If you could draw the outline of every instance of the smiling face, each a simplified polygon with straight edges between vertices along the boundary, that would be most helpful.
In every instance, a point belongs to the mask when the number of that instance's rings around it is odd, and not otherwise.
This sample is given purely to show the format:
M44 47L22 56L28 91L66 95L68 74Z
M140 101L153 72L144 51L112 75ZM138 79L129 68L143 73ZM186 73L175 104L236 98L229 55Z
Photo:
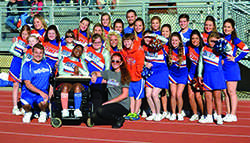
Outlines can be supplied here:
M122 23L116 23L114 29L115 31L119 31L121 34L123 30Z
M166 37L164 38L169 38L171 33L170 34L170 29L167 27L163 27L161 32L162 36Z
M139 21L139 20L135 22L135 30L138 34L139 33L143 31L143 25L142 21Z
M52 29L48 31L48 36L49 40L55 40L56 38L56 34L55 30L52 30Z
M118 56L113 56L111 60L112 69L116 70L114 71L120 70L120 67L122 64L121 58Z
M233 33L232 32L234 31L234 29L231 24L232 23L226 22L223 27L223 30L225 35L229 35Z
M126 40L124 40L123 43L125 47L125 48L130 49L134 48L133 47L133 41L130 39Z
M102 45L101 37L100 39L99 37L93 41L93 48L96 50L100 49Z
M211 37L208 42L210 43L208 44L212 47L214 47L215 46L215 42L219 40L220 39L218 39L215 37Z
M153 21L152 19L151 28L152 26L152 31L159 31L160 27L160 23L158 19L154 19Z
M127 20L129 24L129 25L133 25L135 20L136 20L137 16L133 13L135 12L129 12L127 15Z
M40 30L44 28L44 25L43 25L41 20L37 18L35 18L33 22L34 26L36 30Z
M108 15L104 15L103 17L102 15L101 23L102 25L108 27L110 22L109 17Z
M44 51L41 49L34 47L32 54L33 56L33 61L37 63L41 62L43 57Z
M180 18L179 23L180 28L184 30L187 29L188 29L189 21L187 21L187 18Z
M149 36L149 33L146 33L144 37L144 41L146 45L149 45L151 41L151 38L145 36Z
M28 40L30 46L32 47L39 42L35 37L29 37Z
M78 58L80 58L82 54L83 50L81 46L77 46L73 48L72 52L72 56Z
M87 20L83 20L79 25L81 31L86 31L89 25L89 22Z
M113 35L111 35L110 38L110 43L111 47L116 47L118 44L118 40L117 36Z
M196 47L198 47L200 44L200 39L198 35L197 34L193 34L195 35L192 35L191 40L192 44Z
M206 20L205 25L204 27L206 32L210 32L213 31L213 30L215 26L212 21L207 21Z
M23 31L21 35L22 37L22 39L28 40L27 39L29 35L27 31Z
M171 43L174 48L178 48L180 44L180 40L177 36L173 36L171 40Z
M97 34L102 35L103 32L101 27L97 26L96 26L93 31L94 34Z
M73 41L74 39L72 34L68 33L67 34L65 37L66 43L70 43L69 44L73 43Z

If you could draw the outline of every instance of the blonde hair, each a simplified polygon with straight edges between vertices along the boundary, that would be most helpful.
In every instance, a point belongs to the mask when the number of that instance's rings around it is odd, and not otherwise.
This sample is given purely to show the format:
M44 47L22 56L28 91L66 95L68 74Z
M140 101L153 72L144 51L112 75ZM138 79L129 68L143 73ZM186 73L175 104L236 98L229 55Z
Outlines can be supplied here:
M111 36L116 36L118 40L118 42L117 47L119 51L122 50L122 39L119 33L115 31L110 31L108 35L107 36L106 40L105 41L105 47L110 53L111 45L110 47L110 42Z
M36 17L38 19L42 22L43 25L45 30L47 30L47 22L46 24L45 20L41 15L37 14L36 14L33 19L33 24Z

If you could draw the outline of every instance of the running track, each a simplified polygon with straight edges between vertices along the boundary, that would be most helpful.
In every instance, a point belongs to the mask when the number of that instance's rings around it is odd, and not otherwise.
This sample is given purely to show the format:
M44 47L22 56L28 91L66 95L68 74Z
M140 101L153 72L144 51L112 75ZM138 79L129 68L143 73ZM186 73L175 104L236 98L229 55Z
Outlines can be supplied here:
M22 124L22 116L16 116L11 114L12 106L12 99L10 91L0 91L0 138L1 142L16 143L43 143L58 142L62 143L71 142L120 142L129 143L133 142L138 143L150 142L163 143L168 142L173 143L177 142L190 143L202 142L203 143L215 143L219 142L224 143L246 143L250 141L250 101L239 101L238 111L237 115L239 121L235 123L224 123L224 125L208 124L202 124L195 122L190 122L187 117L184 121L169 121L165 119L160 122L146 121L142 119L138 121L126 121L121 129L113 129L109 126L96 126L89 128L84 124L72 126L65 125L60 128L52 128L48 121L45 123L38 123L37 119L33 119L30 124Z

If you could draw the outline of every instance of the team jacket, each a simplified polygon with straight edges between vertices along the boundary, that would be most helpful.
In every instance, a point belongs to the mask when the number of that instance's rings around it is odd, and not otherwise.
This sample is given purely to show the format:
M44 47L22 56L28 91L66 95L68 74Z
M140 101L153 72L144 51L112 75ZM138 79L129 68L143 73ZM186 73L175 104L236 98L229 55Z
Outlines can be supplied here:
M24 54L24 49L26 48L27 42L27 41L22 39L21 37L17 37L16 40L12 45L9 50L9 52L13 54L14 56L19 57L23 56Z
M80 42L89 44L90 41L89 40L87 34L87 32L84 32L80 30L76 29L74 29L73 32L75 37L77 41L81 41Z

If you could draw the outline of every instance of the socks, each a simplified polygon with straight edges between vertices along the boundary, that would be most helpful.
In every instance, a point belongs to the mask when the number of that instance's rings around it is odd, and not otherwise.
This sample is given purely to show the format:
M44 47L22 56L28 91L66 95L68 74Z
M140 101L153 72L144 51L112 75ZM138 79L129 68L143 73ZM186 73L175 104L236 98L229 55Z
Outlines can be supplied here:
M68 109L68 93L61 93L61 97L62 109Z
M74 101L75 109L80 109L82 98L82 93L81 92L79 93L74 93Z

